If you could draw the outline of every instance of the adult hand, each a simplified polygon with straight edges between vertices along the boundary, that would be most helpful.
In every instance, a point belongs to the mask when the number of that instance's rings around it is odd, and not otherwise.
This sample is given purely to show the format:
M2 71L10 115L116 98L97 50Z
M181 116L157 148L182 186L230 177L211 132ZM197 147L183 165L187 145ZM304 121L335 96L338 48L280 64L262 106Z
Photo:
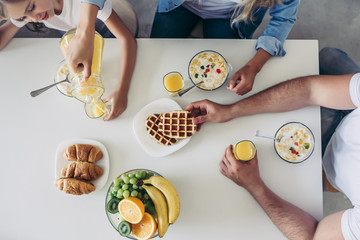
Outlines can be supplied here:
M218 104L208 100L201 100L203 101L194 102L187 106L185 110L190 111L195 118L194 119L194 123L198 125L197 130L199 131L202 124L202 123L207 122L225 122L231 120L230 107L230 105L224 105Z
M258 71L257 70L256 66L255 66L247 64L237 71L231 79L229 85L227 89L239 95L243 95L247 93L252 90L253 85L255 77Z
M125 94L123 94L119 91L115 91L108 97L104 99L104 103L111 102L112 107L109 115L102 120L107 121L114 119L124 112L127 107L127 95Z
M81 34L76 34L71 40L68 45L66 51L66 55L65 57L72 72L76 73L83 71L84 75L84 80L86 80L90 77L91 73L91 68L93 55L94 41L94 34L90 34L86 36L82 37Z
M234 157L232 149L232 145L228 146L226 149L224 155L220 163L220 172L225 176L233 181L238 185L245 188L250 192L262 183L259 173L257 154L252 160L246 162L242 162L238 160Z

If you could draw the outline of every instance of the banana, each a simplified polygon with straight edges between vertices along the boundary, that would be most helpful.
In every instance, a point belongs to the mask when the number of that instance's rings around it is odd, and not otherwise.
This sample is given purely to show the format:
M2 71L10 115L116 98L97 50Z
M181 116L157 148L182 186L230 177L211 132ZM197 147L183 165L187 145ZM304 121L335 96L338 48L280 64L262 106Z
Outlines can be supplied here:
M154 203L157 215L158 223L158 233L159 237L163 237L167 231L169 223L168 218L168 208L165 197L162 193L162 192L153 186L142 185L142 186L146 191L153 202Z
M164 195L167 201L168 208L169 214L169 223L174 223L177 219L180 213L180 201L179 196L174 186L166 179L162 177L158 176L153 176L148 179L144 180L144 183L153 185L155 187L161 191Z

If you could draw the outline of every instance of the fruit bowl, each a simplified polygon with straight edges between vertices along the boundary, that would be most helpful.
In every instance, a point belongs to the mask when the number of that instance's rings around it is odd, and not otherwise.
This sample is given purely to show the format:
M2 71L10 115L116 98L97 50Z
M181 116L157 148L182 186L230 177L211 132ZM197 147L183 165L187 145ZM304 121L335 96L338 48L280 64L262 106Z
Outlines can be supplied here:
M189 77L193 84L196 84L203 81L205 82L196 86L203 90L210 91L215 90L221 87L226 81L228 77L231 70L231 66L221 54L215 51L211 50L205 50L200 52L193 56L189 63L188 70Z
M176 190L172 184L159 174L151 170L145 169L135 169L126 172L114 179L107 192L105 203L105 210L108 218L113 227L118 231L120 235L132 239L149 239L157 236L162 237L166 232L170 223L174 223L179 215L180 211L180 201Z
M299 122L288 122L280 127L275 134L275 139L279 139L274 141L274 147L276 152L280 158L287 162L295 164L300 163L308 159L311 155L314 149L315 143L315 139L313 134L311 130L305 125Z

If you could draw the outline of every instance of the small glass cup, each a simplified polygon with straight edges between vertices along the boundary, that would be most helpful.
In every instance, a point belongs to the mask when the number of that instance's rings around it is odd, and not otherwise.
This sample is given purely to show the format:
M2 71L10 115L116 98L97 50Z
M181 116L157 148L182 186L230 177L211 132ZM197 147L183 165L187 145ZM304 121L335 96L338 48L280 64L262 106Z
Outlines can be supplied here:
M249 161L255 157L256 153L256 148L252 141L248 140L241 140L243 141L239 141L233 148L233 153L236 159L240 161L245 162Z
M98 99L89 103L85 103L85 111L88 117L94 119L100 118L104 118L110 114L111 109L111 105L108 105L104 103L102 99Z
M90 103L98 99L100 99L103 94L105 90L102 83L100 76L93 74L91 75L87 81L83 80L83 75L81 74L76 74L72 79L71 95L80 101L86 103Z
M166 74L163 79L164 88L168 91L171 96L175 96L176 94L177 93L183 89L184 85L184 80L182 76L179 72L170 72Z

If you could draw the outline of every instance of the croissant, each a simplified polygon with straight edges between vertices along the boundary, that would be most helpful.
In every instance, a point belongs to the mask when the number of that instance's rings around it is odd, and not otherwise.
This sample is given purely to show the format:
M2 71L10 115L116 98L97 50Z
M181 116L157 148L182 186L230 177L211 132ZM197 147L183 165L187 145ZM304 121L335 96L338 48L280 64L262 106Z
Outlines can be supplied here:
M70 164L69 164L62 169L61 172L62 177L70 178L74 178L82 180L95 180L102 176L103 172L102 168L92 163L82 162L74 162Z
M70 161L89 162L93 163L99 160L103 157L103 154L99 148L95 146L88 144L74 144L76 145L69 146L65 151L63 155L66 160Z
M58 188L66 193L71 194L78 195L87 194L95 190L96 189L94 185L91 183L84 181L72 178L60 178L56 180L55 181L55 186L59 187Z

